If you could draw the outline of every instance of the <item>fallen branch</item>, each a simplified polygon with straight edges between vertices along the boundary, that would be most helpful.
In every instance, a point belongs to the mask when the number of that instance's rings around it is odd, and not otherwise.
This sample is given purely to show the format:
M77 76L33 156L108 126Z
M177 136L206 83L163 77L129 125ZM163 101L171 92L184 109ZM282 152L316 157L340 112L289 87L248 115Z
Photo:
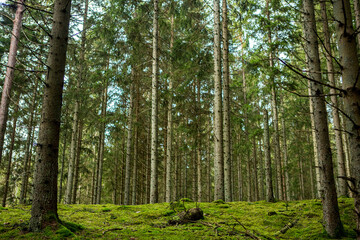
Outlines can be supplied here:
M275 236L277 235L286 233L289 229L295 226L295 224L300 220L298 219L294 220L294 221L287 224L279 231L275 234Z
M104 235L108 232L112 231L123 230L122 228L111 228L113 229L108 229L103 232L102 235Z
M248 230L247 229L238 219L233 216L232 216L234 220L238 223L239 223L239 225L243 227L245 231L246 232L240 232L246 235L244 236L247 236L251 238L256 240L260 240L260 238L259 238L252 233Z

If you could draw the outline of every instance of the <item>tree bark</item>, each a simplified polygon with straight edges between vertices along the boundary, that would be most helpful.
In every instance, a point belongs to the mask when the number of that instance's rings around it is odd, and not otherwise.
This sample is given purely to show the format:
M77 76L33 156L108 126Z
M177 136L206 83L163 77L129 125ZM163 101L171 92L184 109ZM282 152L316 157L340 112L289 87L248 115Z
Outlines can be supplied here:
M47 64L49 66L46 78L44 92L41 118L37 148L36 167L34 181L34 185L33 202L31 210L30 230L34 231L38 231L51 222L58 221L57 206L57 183L58 161L58 153L62 97L65 69L66 56L71 4L71 0L55 0L54 7L52 31L51 33L49 54Z
M288 160L287 142L286 130L285 121L283 117L282 119L282 126L283 144L283 149L284 157L283 155L284 163L285 183L286 189L286 201L290 201L290 181L289 177Z
M318 143L318 151L321 185L322 189L323 211L323 218L326 232L332 237L340 237L343 233L343 227L340 218L333 170L332 157L328 130L327 115L322 85L318 83L322 81L318 46L314 8L313 0L303 0L304 22L304 35L308 69L310 78L316 80L317 82L311 81L310 85L311 91L312 100L314 109L314 123L316 134L316 139Z
M77 148L76 146L77 151L76 156L74 170L74 182L72 198L71 202L72 204L76 204L77 195L77 191L79 186L80 170L81 155L82 141L83 123L83 122L81 119L79 122L78 132L77 143Z
M1 164L3 147L7 121L8 115L8 111L12 86L12 84L14 77L14 73L15 69L17 52L18 48L18 44L20 37L21 30L22 24L22 20L23 14L25 10L25 0L20 0L15 3L17 7L16 9L15 18L13 22L13 28L11 37L10 46L5 78L2 93L0 105L0 166Z
M353 180L353 185L354 189L353 193L355 201L355 211L357 215L357 239L360 239L360 91L359 68L359 64L357 54L357 50L354 31L352 25L351 9L349 0L335 0L333 3L334 18L335 18L339 52L343 83L342 83L344 107L345 112L346 130L349 134L348 135L351 164L350 171L351 169L350 176Z
M152 59L153 57L152 72L152 92L151 127L151 162L150 197L150 203L152 204L158 202L158 160L157 152L158 132L158 121L157 117L158 113L158 43L159 39L158 20L159 16L158 15L159 10L158 7L158 0L154 0L154 5L153 28L153 52Z

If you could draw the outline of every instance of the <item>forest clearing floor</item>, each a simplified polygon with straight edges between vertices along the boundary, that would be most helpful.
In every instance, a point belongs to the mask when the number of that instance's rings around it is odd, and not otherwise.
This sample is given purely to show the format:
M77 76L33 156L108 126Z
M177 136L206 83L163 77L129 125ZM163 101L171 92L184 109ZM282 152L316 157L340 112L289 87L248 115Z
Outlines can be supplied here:
M309 200L285 202L268 203L264 201L254 202L235 202L225 203L220 201L211 203L195 203L184 200L177 204L162 203L150 205L114 205L110 204L100 205L59 205L59 218L66 223L57 230L49 227L38 233L30 233L26 231L30 217L30 206L18 205L5 208L0 207L0 239L328 239L323 229L322 220L322 208L320 200ZM354 239L355 217L353 209L353 199L347 198L339 198L340 215L347 235L343 239ZM204 219L184 224L168 224L169 220L175 220L179 218L177 214L181 211L182 204L188 209L198 206L203 210Z

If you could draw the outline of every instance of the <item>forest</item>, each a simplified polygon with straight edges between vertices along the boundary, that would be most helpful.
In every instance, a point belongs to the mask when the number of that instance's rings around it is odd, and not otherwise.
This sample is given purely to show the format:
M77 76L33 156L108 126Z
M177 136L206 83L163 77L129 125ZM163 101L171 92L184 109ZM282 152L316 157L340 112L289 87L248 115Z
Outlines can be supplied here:
M67 238L86 239L275 239L360 239L360 18L360 0L167 0L31 0L0 0L0 85L1 89L0 121L0 238L61 239Z

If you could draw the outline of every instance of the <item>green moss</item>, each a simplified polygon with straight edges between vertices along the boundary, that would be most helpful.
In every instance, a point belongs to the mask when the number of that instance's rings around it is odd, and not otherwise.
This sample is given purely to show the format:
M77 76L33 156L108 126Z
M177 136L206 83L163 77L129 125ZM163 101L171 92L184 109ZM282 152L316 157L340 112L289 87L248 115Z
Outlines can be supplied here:
M183 202L192 202L194 201L188 198L183 198L178 201Z
M75 236L73 232L71 230L64 226L61 226L55 233L58 237L58 238L62 239L70 237L74 237Z
M220 204L225 204L225 201L220 199L218 200L213 201L213 203Z
M108 208L104 208L100 211L105 212L110 212L112 210Z

